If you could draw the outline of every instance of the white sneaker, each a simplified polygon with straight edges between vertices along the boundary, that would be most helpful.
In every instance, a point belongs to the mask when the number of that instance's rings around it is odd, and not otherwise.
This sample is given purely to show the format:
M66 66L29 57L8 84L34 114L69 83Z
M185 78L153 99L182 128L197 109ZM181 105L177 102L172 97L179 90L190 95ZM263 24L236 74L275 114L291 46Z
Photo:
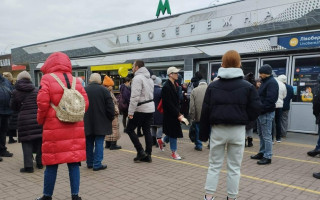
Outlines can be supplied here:
M212 199L207 199L205 194L204 199L205 200L214 200L216 198L214 197L210 198Z
M277 140L277 143L281 143L281 140Z

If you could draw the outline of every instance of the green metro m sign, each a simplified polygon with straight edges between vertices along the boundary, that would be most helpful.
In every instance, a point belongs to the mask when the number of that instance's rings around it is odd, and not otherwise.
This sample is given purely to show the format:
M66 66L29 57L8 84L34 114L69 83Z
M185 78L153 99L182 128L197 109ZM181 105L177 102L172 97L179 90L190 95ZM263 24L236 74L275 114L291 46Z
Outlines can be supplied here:
M163 5L162 0L159 0L159 3L156 15L157 17L158 18L160 14L160 10L161 11L163 15L164 15L167 10L167 13L171 15L171 11L170 7L169 0L165 0L165 2Z

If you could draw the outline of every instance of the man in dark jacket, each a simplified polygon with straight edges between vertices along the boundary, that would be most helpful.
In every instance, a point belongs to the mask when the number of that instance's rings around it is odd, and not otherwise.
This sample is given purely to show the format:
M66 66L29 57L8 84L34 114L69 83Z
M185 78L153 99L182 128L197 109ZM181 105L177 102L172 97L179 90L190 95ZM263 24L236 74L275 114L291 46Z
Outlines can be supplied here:
M11 157L14 155L8 151L7 152L6 141L6 135L8 128L8 122L9 118L12 113L12 111L10 108L10 101L12 88L10 82L6 79L0 74L0 161L2 161L1 155L3 157Z
M90 77L90 81L89 85L85 88L89 101L89 107L84 117L86 140L87 168L93 168L94 171L102 170L107 168L107 165L102 165L103 155L103 147L105 135L109 135L112 134L112 121L114 117L115 113L113 101L109 91L105 87L101 86L101 76L97 73L93 73Z
M259 70L259 75L262 81L262 83L259 89L259 93L260 99L263 105L263 109L261 114L258 118L257 123L257 130L259 135L260 141L260 148L259 153L251 157L251 159L256 159L260 160L256 163L260 165L271 164L272 152L272 123L275 116L275 111L276 105L275 105L278 99L279 91L279 86L277 82L272 75L272 69L270 65L267 64L262 66Z

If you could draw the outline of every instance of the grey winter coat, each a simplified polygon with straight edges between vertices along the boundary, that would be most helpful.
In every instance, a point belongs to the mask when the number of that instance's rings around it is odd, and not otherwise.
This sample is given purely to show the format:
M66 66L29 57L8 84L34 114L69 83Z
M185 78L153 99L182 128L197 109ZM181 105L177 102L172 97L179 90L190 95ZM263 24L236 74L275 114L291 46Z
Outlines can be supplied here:
M207 83L205 82L200 82L197 88L194 88L191 93L190 98L190 104L189 113L190 119L196 122L199 122L200 120L202 107L205 94L207 87Z
M148 102L138 106L139 103L142 103L151 100L153 100L154 87L154 83L152 79L150 78L150 74L146 67L141 67L135 72L134 77L132 81L131 90L130 104L129 106L128 115L134 115L135 112L147 113L151 113L155 112L155 108L154 103L153 101Z

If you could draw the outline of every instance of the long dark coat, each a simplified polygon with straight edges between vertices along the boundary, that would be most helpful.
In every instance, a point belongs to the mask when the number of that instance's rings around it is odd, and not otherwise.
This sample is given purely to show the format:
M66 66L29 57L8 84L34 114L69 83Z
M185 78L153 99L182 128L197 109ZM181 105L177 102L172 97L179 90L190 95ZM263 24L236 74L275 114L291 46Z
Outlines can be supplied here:
M38 124L37 119L37 108L38 110L37 102L37 98L38 90L29 79L21 79L16 83L11 100L10 104L11 108L15 111L20 111L18 115L18 138L19 142L28 142L43 138L42 137L42 126Z
M175 87L169 79L164 85L162 89L162 93L161 94L164 113L163 114L163 132L168 136L174 138L182 138L183 136L181 127L180 123L178 119L180 112L179 96L178 95L176 85Z
M88 136L92 135L97 136L109 135L112 134L112 121L115 115L114 103L109 91L104 87L96 83L91 83L85 88L89 101L89 107L84 117L85 131L85 135Z
M152 125L157 126L162 126L163 122L163 114L158 111L157 108L161 99L161 92L162 90L160 86L156 85L154 87L154 97L155 111L153 115L153 121Z

